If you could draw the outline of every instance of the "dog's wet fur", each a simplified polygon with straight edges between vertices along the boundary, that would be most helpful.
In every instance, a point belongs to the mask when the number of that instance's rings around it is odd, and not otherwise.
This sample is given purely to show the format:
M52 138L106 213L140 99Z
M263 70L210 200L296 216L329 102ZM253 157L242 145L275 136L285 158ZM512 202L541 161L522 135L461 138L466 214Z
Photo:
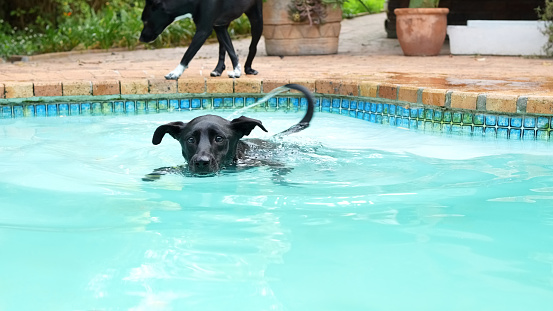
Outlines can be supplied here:
M255 149L261 149L269 145L265 141L258 139L253 139L245 141L241 140L244 136L248 136L254 128L258 127L263 131L267 132L261 121L243 116L230 121L219 116L213 115L204 115L195 118L186 123L181 121L172 122L159 126L153 134L152 143L156 145L160 144L166 133L181 143L182 154L187 163L188 172L193 175L202 176L212 176L224 168L234 167L240 159L244 163L253 163L257 161L248 161L248 151ZM308 103L306 113L300 122L275 136L283 136L298 132L308 127L314 113L315 100L312 94L305 87L295 84L288 84L284 87L302 92L306 98ZM157 179L162 175L173 172L179 168L160 168L145 177L144 180L149 181Z

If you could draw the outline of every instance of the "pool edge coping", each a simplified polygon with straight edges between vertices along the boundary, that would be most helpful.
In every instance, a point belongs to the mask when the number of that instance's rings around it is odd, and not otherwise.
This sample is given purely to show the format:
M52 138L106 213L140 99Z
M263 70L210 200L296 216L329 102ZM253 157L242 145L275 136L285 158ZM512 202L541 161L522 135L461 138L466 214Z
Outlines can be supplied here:
M157 79L135 79L88 81L44 82L16 82L0 83L0 104L49 101L61 98L69 100L73 97L91 97L101 99L114 99L150 96L182 96L188 94L198 95L219 94L262 94L267 93L278 87L288 83L302 84L315 94L328 95L356 96L387 100L398 101L402 103L472 111L476 113L497 113L513 115L523 115L527 114L553 116L553 96L519 94L519 95L443 89L421 86L405 86L400 84L386 83L364 80L324 79L270 79L252 78L230 79L195 77L175 80Z

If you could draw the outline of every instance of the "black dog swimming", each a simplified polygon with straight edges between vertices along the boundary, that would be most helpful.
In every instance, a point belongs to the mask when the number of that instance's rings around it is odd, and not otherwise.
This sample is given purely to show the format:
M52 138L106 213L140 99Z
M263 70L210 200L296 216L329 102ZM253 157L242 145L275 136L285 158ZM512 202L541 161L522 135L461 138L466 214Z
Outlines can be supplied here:
M225 68L224 61L226 51L229 55L233 66L233 71L229 72L229 77L241 77L241 68L230 37L228 33L228 29L230 22L238 18L245 13L250 22L252 39L244 69L246 74L258 74L251 66L257 50L257 46L263 31L262 0L146 0L146 4L142 14L143 28L139 40L143 42L152 42L162 33L165 28L175 21L186 17L191 16L196 26L196 31L189 46L179 64L175 69L165 76L166 79L178 79L187 67L192 59L210 35L214 29L219 43L219 58L217 66L211 74L213 76L220 76Z
M256 126L267 132L261 121L243 116L229 121L221 117L213 115L205 115L193 119L187 123L178 121L159 126L153 134L152 143L156 145L160 144L166 133L180 142L183 156L187 162L189 172L196 175L206 175L213 174L226 167L236 165L238 160L247 159L251 148L263 148L263 141L245 142L240 139L244 136L248 136ZM307 99L308 104L306 113L300 122L277 135L281 136L298 132L308 127L314 113L315 100L312 94L305 87L295 84L286 84L287 88L301 91ZM149 181L159 178L159 176L170 172L171 168L157 169L143 180Z

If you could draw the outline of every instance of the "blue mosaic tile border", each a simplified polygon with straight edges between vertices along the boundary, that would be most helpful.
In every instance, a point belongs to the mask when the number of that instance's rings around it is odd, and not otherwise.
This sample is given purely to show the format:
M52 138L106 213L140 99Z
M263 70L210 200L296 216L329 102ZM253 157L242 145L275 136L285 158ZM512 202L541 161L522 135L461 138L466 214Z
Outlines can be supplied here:
M530 140L549 140L553 127L553 117L529 115L511 115L492 114L425 106L409 107L401 103L385 102L371 98L339 96L318 96L316 106L316 111L338 114L365 120L373 123L382 124L414 130L439 133ZM176 99L118 100L108 101L86 101L78 103L20 103L0 105L0 119L7 119L25 117L49 117L151 113L185 110L238 109L254 104L260 98L236 96L232 97L195 97ZM253 110L274 111L302 110L307 108L306 98L293 96L274 97L263 104L252 108Z

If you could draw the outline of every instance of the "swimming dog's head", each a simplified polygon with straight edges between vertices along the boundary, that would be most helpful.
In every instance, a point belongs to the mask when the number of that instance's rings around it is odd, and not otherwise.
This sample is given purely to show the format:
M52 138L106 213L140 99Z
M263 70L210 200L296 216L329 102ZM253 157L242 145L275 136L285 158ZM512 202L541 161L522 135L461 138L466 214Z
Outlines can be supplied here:
M244 136L247 136L258 125L263 131L268 132L259 120L248 118L243 116L230 121L215 115L206 115L195 118L187 123L178 121L159 126L155 131L151 142L155 145L159 144L166 133L170 134L174 138L180 142L182 149L182 154L188 163L189 171L195 174L209 174L217 172L225 166L234 163L244 150L240 150L239 140Z

